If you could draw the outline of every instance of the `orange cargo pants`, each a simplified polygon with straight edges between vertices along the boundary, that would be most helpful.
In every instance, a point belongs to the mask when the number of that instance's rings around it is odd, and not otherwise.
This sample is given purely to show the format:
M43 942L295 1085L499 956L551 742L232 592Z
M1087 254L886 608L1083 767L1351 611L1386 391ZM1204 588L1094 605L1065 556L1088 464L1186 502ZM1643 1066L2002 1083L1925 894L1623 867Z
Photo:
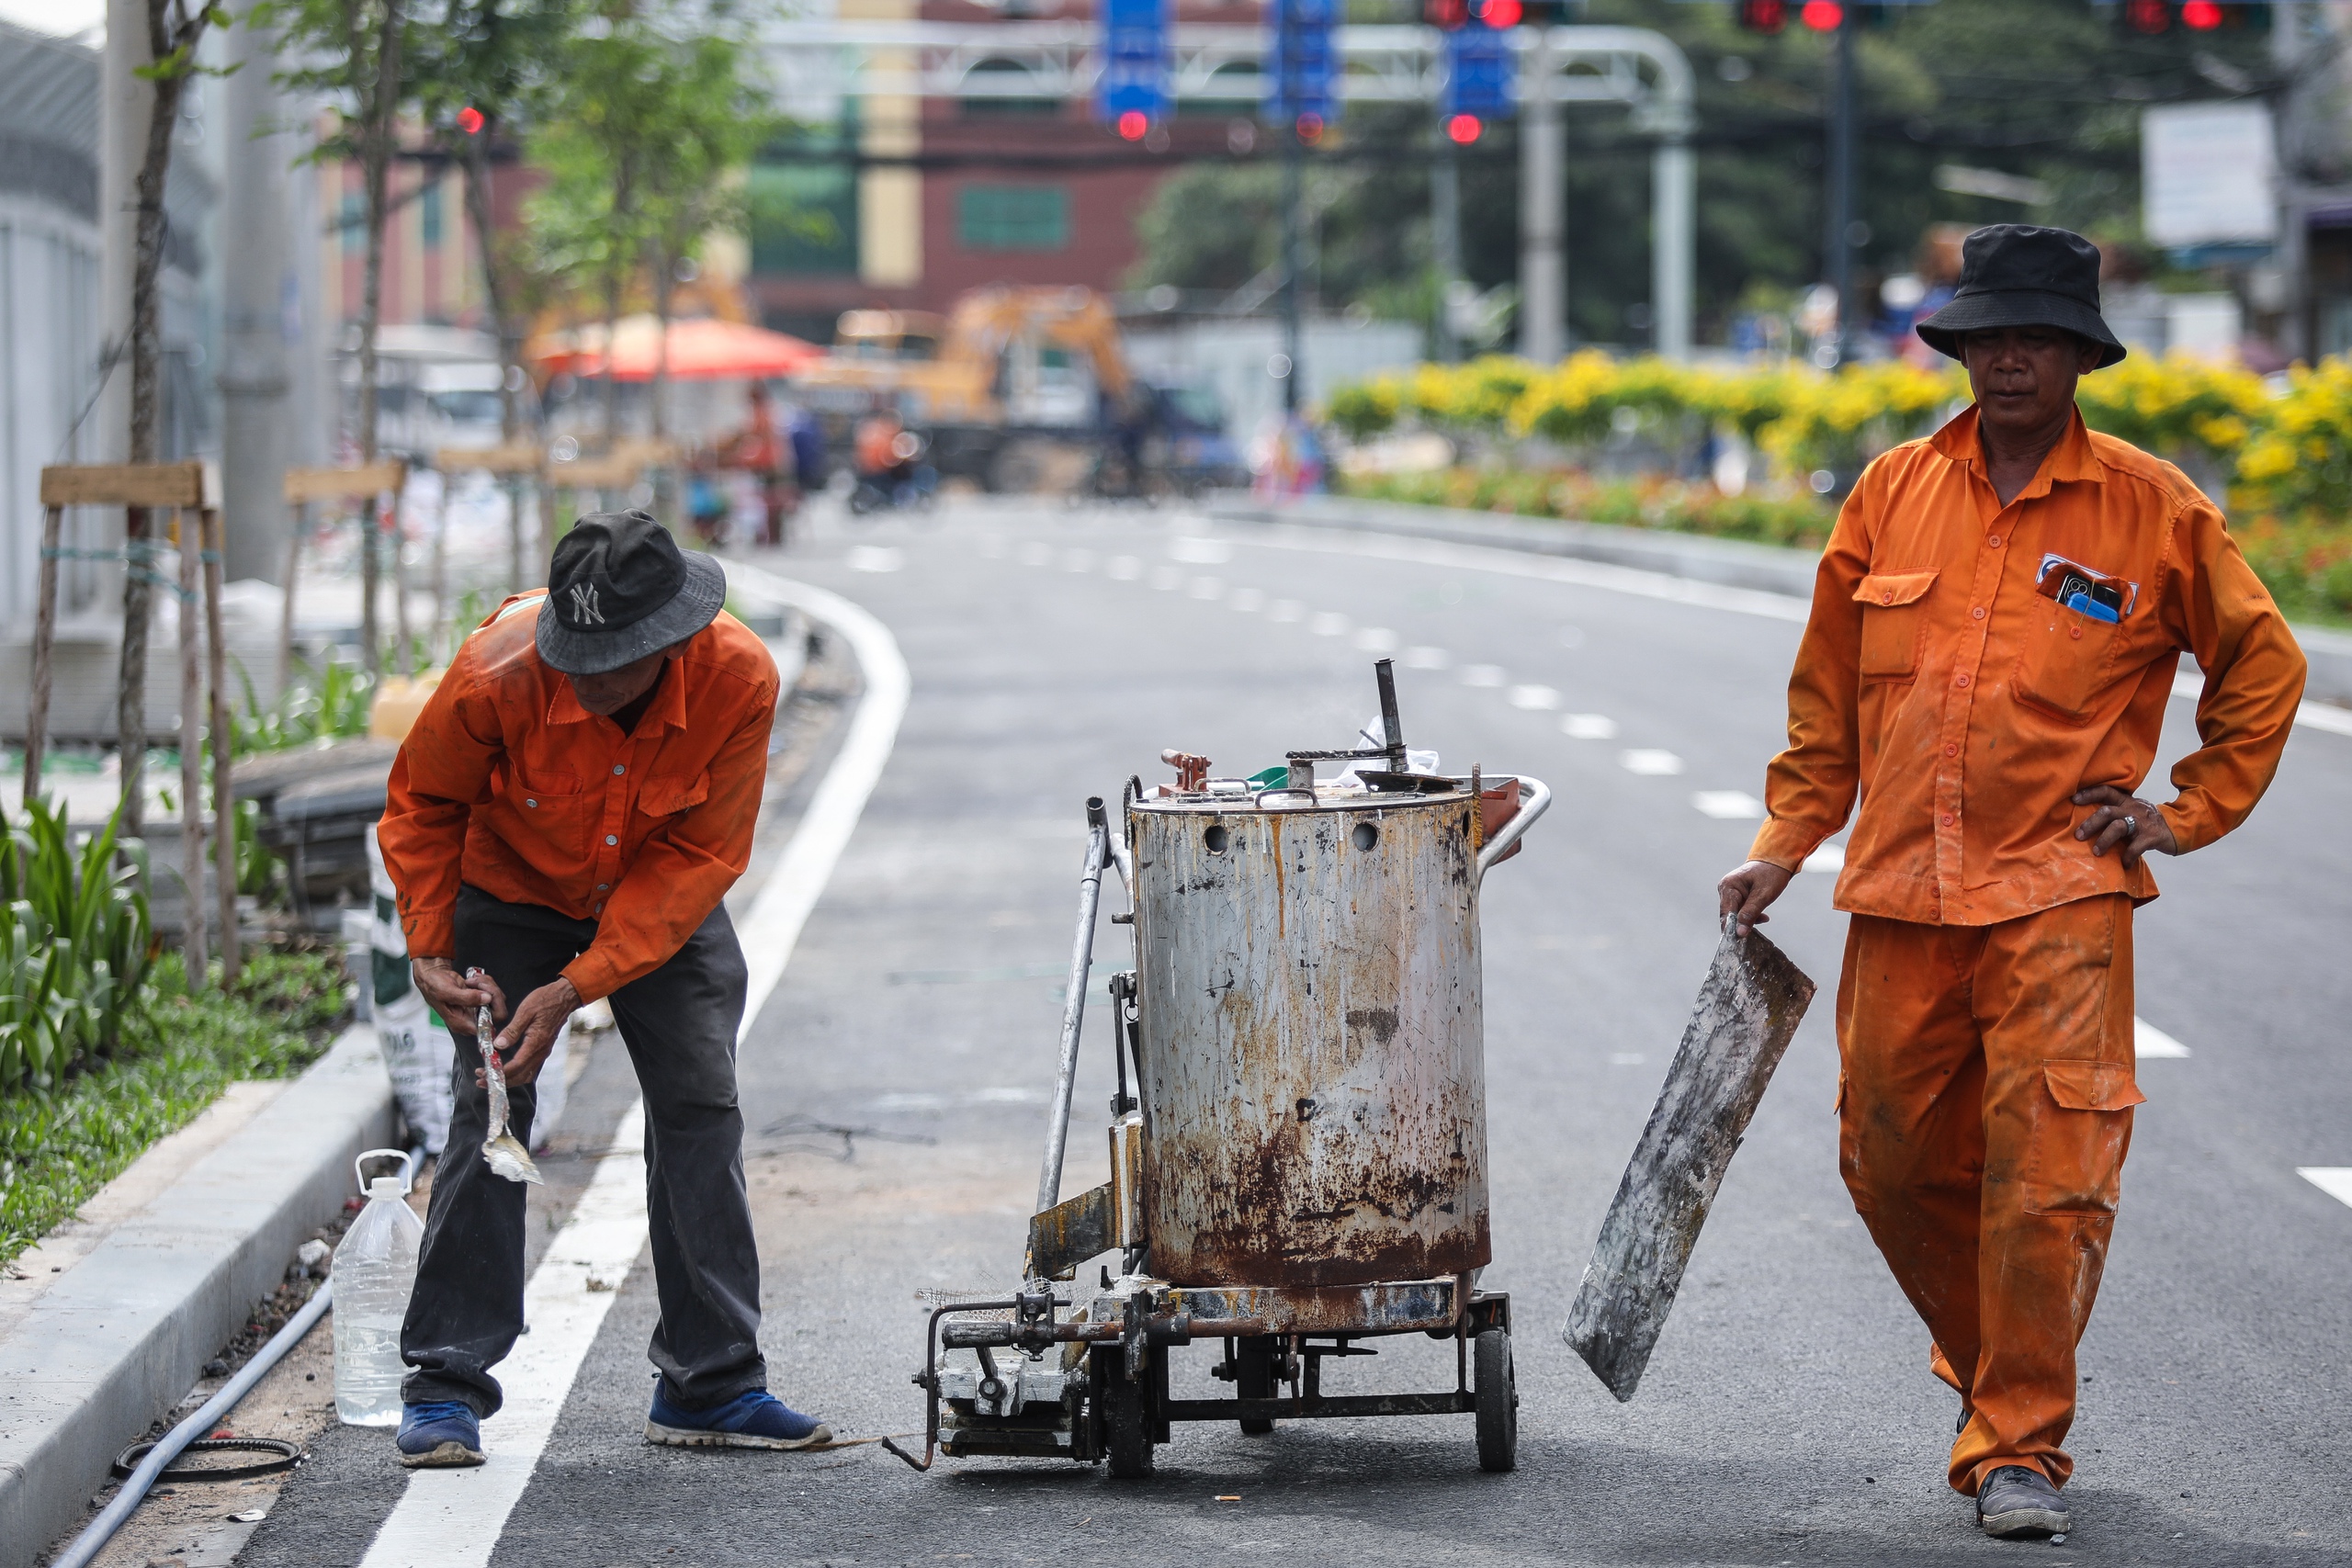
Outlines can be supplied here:
M1961 1393L1968 1417L1951 1452L1950 1482L1967 1495L1998 1465L2036 1466L2063 1487L2074 1467L2063 1446L2076 1406L2075 1351L2100 1284L2136 1103L2130 900L2118 895L2090 897L1988 926L1938 926L1862 915L1852 918L1838 996L1840 1168L1859 1213L1933 1338L1932 1369Z

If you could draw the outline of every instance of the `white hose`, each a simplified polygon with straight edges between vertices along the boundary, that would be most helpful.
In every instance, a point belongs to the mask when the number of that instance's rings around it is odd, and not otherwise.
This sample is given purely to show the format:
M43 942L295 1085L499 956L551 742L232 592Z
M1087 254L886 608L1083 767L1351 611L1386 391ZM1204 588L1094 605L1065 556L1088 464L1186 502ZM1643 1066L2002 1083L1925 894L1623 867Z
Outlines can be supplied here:
M50 1568L85 1568L142 1501L156 1480L189 1443L208 1433L315 1325L332 1304L332 1280L322 1282L303 1307L209 1402L159 1441L125 1482L119 1493L51 1564Z

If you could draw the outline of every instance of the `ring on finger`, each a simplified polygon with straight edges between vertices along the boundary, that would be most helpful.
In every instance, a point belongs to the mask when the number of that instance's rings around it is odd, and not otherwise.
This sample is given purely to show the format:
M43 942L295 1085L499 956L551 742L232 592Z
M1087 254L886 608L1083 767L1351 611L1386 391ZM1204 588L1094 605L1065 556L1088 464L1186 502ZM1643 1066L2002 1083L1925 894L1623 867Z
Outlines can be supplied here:
M2126 829L2127 841L2137 837L2137 816L2126 814L2121 820Z

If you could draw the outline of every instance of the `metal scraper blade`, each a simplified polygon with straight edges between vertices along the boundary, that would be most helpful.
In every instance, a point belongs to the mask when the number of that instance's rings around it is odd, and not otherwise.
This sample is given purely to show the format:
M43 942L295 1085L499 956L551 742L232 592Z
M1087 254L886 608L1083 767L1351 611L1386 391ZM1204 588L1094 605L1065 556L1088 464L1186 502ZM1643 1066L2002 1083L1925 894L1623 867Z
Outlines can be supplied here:
M1646 1127L1615 1195L1564 1326L1563 1335L1621 1403L1633 1398L1673 1303L1690 1257L1734 1153L1816 988L1763 934L1736 937L1726 931L1698 996L1691 1017Z

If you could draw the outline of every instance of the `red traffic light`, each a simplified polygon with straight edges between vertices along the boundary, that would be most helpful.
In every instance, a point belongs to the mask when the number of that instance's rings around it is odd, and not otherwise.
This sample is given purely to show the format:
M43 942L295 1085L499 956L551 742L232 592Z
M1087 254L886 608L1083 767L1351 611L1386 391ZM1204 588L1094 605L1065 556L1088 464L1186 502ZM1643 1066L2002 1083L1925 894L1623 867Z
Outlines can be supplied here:
M1819 31L1835 31L1840 28L1845 18L1845 6L1837 0L1806 0L1800 10L1800 18L1807 28Z
M1523 9L1521 0L1484 0L1474 7L1479 18L1489 28L1505 29L1517 26L1522 18Z
M484 127L486 118L479 109L471 106L465 106L458 110L456 117L456 124L462 133L470 136L479 134Z
M2223 19L2222 6L2214 0L2188 0L2181 7L2181 20L2186 27L2193 30L2211 30L2220 27Z
M1319 141L1325 130L1325 122L1323 117L1312 112L1299 114L1295 122L1296 134L1302 141L1310 144Z
M1130 141L1140 141L1146 136L1149 129L1148 117L1142 111L1130 109L1118 116L1115 124L1116 132L1124 139Z
M1483 132L1482 123L1476 116L1466 114L1457 114L1448 118L1444 123L1444 130L1449 139L1458 145L1468 145L1477 141Z
M1424 0L1423 15L1426 25L1448 31L1458 29L1465 24L1469 16L1469 0Z
M1767 34L1778 34L1786 27L1789 7L1786 0L1740 0L1737 11L1737 24L1745 30Z

